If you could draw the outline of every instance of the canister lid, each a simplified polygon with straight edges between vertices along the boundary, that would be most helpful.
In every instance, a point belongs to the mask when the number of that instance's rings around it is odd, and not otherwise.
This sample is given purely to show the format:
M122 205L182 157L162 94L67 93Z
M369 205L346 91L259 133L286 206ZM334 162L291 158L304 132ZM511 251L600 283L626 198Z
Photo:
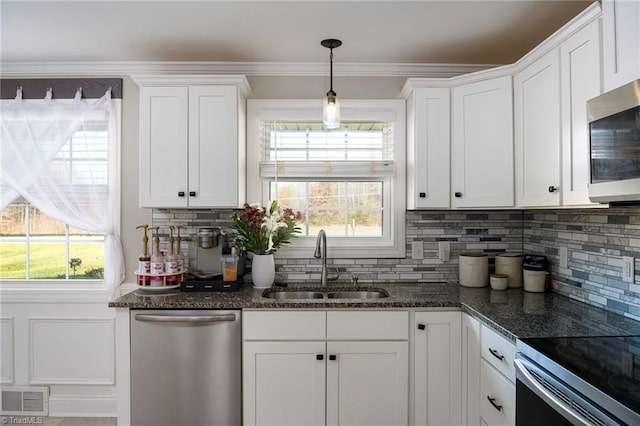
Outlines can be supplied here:
M523 257L523 254L519 253L500 253L496 254L496 257Z
M528 254L524 256L523 267L524 270L539 271L546 270L548 266L548 261L546 256L541 255Z
M487 257L487 254L479 252L468 252L466 253L460 253L460 256L471 257Z

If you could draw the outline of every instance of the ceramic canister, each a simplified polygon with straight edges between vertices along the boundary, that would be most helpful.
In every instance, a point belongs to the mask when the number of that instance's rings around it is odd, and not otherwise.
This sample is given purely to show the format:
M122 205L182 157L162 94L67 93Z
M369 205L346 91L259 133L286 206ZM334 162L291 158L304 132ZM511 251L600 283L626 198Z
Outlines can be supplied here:
M524 270L524 289L526 292L541 293L545 291L545 283L548 272L544 271Z
M471 253L461 253L459 256L459 280L461 286L470 287L484 287L488 285L488 256L483 253L469 252Z
M523 286L523 254L505 253L501 253L495 256L495 272L501 274L506 274L509 276L508 281L508 288L519 288Z

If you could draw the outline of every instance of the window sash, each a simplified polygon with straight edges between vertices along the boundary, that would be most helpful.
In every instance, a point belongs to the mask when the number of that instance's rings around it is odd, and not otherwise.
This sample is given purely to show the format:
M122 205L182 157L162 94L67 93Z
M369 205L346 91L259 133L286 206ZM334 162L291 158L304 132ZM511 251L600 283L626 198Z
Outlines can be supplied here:
M350 176L345 172L345 176L327 175L325 162L320 166L307 163L301 164L284 164L284 171L281 162L265 161L263 146L262 122L304 122L317 121L321 114L321 102L317 100L279 100L248 100L247 130L248 134L247 161L247 201L268 203L270 181L288 179L300 181L306 176L291 176L297 174L302 174L302 167L307 169L305 174L309 175L309 169L316 168L318 176L310 176L308 180L383 180L385 197L383 218L389 222L384 224L388 234L381 237L331 237L328 248L328 256L332 258L401 258L406 256L405 227L405 105L404 100L341 100L341 114L344 122L368 122L377 121L385 123L393 123L393 159L376 164L376 176L369 175L370 161L362 162L360 171L367 171L359 176ZM316 236L295 238L291 245L279 249L275 256L292 259L312 257ZM393 173L387 172L393 163ZM336 167L345 165L336 163Z

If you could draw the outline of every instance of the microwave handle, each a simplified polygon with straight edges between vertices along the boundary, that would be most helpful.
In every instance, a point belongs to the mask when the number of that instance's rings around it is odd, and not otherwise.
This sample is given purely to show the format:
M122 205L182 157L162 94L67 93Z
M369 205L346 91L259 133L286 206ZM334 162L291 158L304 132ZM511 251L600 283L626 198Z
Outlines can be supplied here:
M574 425L580 425L589 426L590 424L585 422L584 419L575 412L568 406L559 400L553 393L542 386L531 374L527 369L524 363L529 364L521 359L516 359L514 362L517 378L519 380L524 384L535 394L551 407Z

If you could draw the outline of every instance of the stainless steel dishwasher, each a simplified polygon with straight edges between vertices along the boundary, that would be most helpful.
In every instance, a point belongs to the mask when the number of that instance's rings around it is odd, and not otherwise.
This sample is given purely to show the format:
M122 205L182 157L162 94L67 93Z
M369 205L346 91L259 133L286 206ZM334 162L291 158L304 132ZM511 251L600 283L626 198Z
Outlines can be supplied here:
M131 310L131 424L136 426L181 425L197 426L202 425L241 425L241 310Z

